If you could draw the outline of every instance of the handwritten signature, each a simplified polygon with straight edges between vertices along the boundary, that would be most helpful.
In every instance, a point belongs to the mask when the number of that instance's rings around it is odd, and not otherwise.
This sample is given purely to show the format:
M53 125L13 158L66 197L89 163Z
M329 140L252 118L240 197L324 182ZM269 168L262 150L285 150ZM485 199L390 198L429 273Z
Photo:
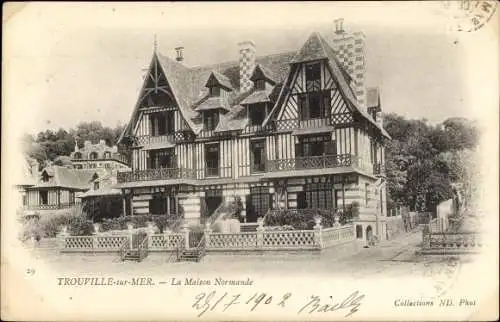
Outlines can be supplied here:
M231 307L239 305L247 306L251 312L256 310L262 306L275 305L281 308L287 308L295 305L291 304L292 293L289 292L277 297L267 293L255 293L248 297L241 294L229 294L227 291L221 294L214 291L209 292L201 292L194 297L194 302L192 306L198 313L199 318L208 311L213 311L218 310L223 313ZM320 296L312 295L301 301L298 309L297 314L306 314L331 312L341 310L349 310L343 317L348 317L357 312L359 309L365 296L358 291L355 291L341 301L334 301L332 296L328 296L328 300L324 301Z

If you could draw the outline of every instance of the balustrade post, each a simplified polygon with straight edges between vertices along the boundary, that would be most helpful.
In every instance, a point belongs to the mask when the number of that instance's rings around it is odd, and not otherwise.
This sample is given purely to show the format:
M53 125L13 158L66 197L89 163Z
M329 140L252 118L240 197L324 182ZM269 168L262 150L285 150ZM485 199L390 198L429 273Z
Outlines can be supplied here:
M128 231L129 247L131 250L133 247L133 230L134 228L132 223L128 223L127 225Z
M205 246L207 249L210 248L210 239L212 231L210 222L209 222L205 224L205 228L204 232L205 238Z
M60 249L64 249L66 245L66 237L70 236L69 235L68 230L67 232L67 227L68 226L64 225L61 230L58 234L57 237L58 237L59 247Z
M257 220L258 226L256 229L257 234L256 243L256 247L259 249L263 247L263 243L264 239L263 235L264 233L264 222L263 218L258 218Z
M319 216L318 216L314 218L315 222L314 231L314 240L315 244L319 249L323 249L322 232L322 227L321 222L322 218Z
M187 250L189 247L189 226L187 222L183 222L181 230L184 235L184 245Z

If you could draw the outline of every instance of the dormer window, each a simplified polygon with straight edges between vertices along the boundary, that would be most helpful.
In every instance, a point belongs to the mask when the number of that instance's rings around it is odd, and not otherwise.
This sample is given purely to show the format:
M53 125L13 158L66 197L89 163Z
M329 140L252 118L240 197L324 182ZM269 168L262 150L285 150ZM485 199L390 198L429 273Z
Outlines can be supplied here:
M214 86L213 86L209 88L209 95L212 97L219 97L220 95L220 87Z
M305 70L306 78L306 88L308 92L315 91L319 91L320 89L321 71L321 64L318 62L314 63L308 64L305 66L306 72Z
M204 130L210 131L215 129L219 121L219 112L216 110L210 110L204 112Z
M265 88L265 80L263 79L259 79L255 81L255 89L258 90L264 90Z
M254 104L250 104L248 107L248 113L250 125L261 125L267 115L266 107L266 103L256 103Z
M74 159L81 159L82 158L82 154L79 152L75 152L74 155Z

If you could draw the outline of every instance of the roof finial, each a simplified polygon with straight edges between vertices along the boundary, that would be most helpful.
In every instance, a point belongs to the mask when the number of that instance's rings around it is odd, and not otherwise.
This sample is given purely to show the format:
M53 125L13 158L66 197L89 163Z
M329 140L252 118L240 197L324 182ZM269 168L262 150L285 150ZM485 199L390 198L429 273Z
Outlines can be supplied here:
M158 51L157 50L157 36L155 32L154 37L154 52Z

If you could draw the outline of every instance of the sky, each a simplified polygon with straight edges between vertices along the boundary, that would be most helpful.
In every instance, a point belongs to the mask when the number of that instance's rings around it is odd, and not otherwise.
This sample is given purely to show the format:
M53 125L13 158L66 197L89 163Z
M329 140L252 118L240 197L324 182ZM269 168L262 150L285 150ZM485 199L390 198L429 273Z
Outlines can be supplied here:
M476 118L498 117L498 38L495 33L498 28L498 13L481 29L470 33L457 31L457 13L437 2L386 3L382 2L330 3L220 3L117 3L83 4L31 3L9 17L4 29L3 77L4 81L3 119L8 128L4 135L14 135L19 132L35 133L41 130L73 127L81 121L99 120L107 127L127 123L141 88L143 71L149 64L153 50L153 38L157 35L159 52L175 58L175 47L184 46L185 65L196 66L238 59L238 41L254 40L258 56L299 49L312 31L319 31L326 37L334 31L334 19L343 17L346 30L365 32L366 40L366 84L380 87L383 112L395 112L410 118L425 118L435 124L455 115Z

